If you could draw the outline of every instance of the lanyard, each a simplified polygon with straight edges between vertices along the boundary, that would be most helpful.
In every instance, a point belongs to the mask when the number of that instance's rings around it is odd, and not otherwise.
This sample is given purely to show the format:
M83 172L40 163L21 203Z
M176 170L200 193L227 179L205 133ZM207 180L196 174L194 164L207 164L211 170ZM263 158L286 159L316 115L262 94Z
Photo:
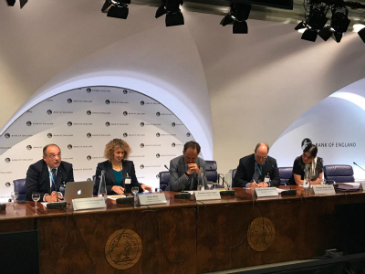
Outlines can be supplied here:
M52 174L49 170L49 174L54 185L56 185Z
M255 169L256 167L259 172L260 176L262 176L262 169L265 163L264 162L261 166L261 169L260 167L256 161L255 162Z

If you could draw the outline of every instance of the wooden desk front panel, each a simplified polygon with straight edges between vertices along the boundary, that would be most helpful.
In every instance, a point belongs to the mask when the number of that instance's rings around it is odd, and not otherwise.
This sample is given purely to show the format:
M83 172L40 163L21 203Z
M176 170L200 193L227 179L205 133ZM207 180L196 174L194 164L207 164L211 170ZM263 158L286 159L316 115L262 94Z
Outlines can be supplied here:
M40 246L41 273L171 273L196 273L196 229L195 222L196 214L194 206L184 208L170 208L154 210L150 209L132 211L104 212L100 214L93 212L86 214L74 214L66 217L48 218L39 218L38 223ZM129 269L117 270L107 262L105 254L105 246L110 236L117 230L126 228L131 229L139 235L142 241L142 254L138 262Z
M364 195L340 195L331 197L299 198L255 201L243 201L237 204L237 198L229 204L229 200L224 204L200 205L197 214L197 273L230 269L286 261L311 258L324 255L325 249L338 247L338 231L333 213L336 204L346 203L365 202ZM265 251L256 251L248 244L248 229L252 221L260 217L266 217L273 223L275 230L274 241ZM256 243L265 242L270 235L263 233L257 238L253 239Z

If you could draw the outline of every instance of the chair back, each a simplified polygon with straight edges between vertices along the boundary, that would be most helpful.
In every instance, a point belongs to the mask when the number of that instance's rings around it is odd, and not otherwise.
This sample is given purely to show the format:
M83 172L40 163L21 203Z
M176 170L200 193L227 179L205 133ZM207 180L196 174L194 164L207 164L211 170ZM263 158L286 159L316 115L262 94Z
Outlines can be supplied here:
M212 161L214 160L210 161L205 161L206 165L205 165L207 181L218 182L219 182L217 170L217 165L216 161Z
M324 168L324 176L326 180L332 180L336 182L354 182L355 180L353 174L354 176L353 170L351 165L325 165Z
M163 171L159 173L160 184L160 188L163 192L164 191L170 182L170 172L168 171Z
M278 168L280 179L280 185L287 185L290 178L291 178L293 170L293 167L280 167Z
M18 179L13 181L14 187L14 192L18 192L19 194L17 200L26 200L26 179Z

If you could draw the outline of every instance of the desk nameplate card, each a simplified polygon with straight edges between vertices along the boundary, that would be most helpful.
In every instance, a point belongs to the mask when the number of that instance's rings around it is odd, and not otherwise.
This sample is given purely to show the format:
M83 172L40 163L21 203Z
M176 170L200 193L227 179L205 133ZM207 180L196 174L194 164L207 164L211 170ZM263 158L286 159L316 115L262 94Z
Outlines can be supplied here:
M106 208L106 205L104 197L92 197L90 198L83 198L73 199L72 202L73 208L75 211L80 210L97 209Z
M316 195L335 195L336 193L333 185L313 185L312 188L311 192L315 194Z
M166 198L164 193L155 193L157 194L153 194L139 195L138 197L139 201L139 205L147 205L162 204L167 203Z
M196 191L194 192L195 196L195 198L197 201L208 200L220 200L221 198L221 196L219 190L205 190L203 191Z
M258 198L265 197L275 197L279 196L279 194L276 188L277 187L268 187L266 188L257 188L255 189L255 193Z

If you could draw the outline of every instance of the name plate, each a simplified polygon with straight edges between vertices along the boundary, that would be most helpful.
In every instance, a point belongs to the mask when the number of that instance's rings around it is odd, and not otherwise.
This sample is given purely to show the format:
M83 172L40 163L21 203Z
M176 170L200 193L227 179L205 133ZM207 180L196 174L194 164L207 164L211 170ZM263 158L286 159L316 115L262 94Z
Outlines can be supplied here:
M154 194L140 195L138 197L140 206L141 205L150 205L167 203L166 200L164 193L158 193Z
M360 183L359 189L363 189L361 190L365 191L365 182L360 182Z
M102 208L106 208L106 204L104 198L102 197L92 197L90 198L83 198L73 199L72 202L73 208L75 211L78 210L99 209Z
M255 193L258 198L265 197L275 197L279 196L279 194L276 188L277 187L269 187L265 188L255 188Z
M313 185L312 187L312 191L310 191L316 195L336 195L335 190L333 185Z
M219 190L207 190L203 191L196 191L194 192L195 196L195 198L197 201L208 200L214 200L218 199L220 200L221 198Z

